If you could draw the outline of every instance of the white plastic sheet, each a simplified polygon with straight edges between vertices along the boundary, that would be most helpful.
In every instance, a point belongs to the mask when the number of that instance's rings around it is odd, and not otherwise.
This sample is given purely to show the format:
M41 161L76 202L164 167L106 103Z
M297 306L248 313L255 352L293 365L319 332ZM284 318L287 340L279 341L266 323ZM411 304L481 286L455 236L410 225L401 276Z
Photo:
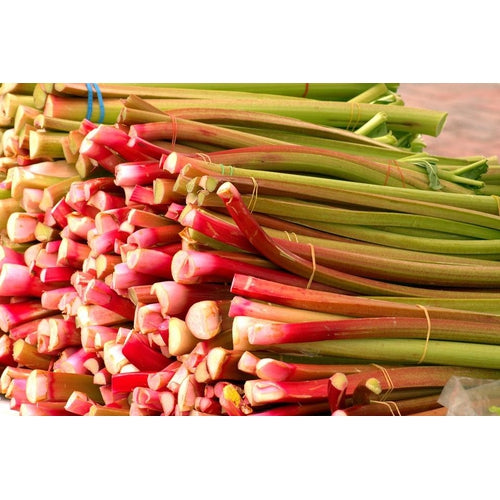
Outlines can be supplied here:
M447 415L452 416L500 416L500 380L478 379L453 376L444 387L438 401L442 405L447 408Z

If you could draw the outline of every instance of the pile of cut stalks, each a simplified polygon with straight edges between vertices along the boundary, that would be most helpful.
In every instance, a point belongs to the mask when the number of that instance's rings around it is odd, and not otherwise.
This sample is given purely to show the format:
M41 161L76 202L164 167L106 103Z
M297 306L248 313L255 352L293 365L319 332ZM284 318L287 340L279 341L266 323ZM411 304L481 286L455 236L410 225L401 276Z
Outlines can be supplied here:
M500 375L500 165L496 156L446 157L426 153L425 136L438 137L445 124L447 112L407 107L396 83L168 84L3 83L0 89L0 393L18 415L167 416L446 415L446 409L438 401L444 385L454 376L496 381Z

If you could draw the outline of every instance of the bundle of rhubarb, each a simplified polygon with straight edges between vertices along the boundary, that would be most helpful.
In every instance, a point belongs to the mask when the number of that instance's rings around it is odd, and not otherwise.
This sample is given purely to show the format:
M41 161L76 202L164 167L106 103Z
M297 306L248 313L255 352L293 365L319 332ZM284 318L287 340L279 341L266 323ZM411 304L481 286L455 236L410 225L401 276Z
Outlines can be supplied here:
M50 84L2 84L5 124L2 164L0 274L0 391L20 415L392 415L443 414L438 395L452 375L486 379L500 379L500 215L495 189L496 157L452 158L427 155L422 135L439 135L447 113L405 107L393 84L244 85ZM27 98L7 113L7 104L17 92Z

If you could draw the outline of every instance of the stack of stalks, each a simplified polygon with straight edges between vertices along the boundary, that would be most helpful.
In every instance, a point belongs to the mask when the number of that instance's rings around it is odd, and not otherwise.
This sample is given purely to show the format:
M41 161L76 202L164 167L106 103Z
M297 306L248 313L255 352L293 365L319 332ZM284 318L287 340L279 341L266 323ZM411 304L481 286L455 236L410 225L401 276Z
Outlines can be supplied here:
M452 375L489 379L500 378L500 221L495 183L497 157L434 157L425 153L424 135L439 135L447 113L406 108L393 84L244 85L2 84L2 162L0 274L0 391L20 415L414 415L445 411L437 401L442 388Z

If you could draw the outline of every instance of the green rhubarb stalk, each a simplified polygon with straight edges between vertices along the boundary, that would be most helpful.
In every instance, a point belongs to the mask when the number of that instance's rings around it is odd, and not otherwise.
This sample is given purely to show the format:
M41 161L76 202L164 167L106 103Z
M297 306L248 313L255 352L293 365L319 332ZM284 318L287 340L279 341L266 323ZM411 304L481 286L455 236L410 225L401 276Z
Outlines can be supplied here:
M436 192L431 190L409 189L395 186L379 185L348 181L337 179L262 170L256 170L218 164L214 162L202 161L192 158L185 160L184 173L189 176L214 174L231 178L231 176L253 178L257 181L268 180L298 185L303 191L305 187L311 189L332 190L330 195L340 201L387 209L399 209L401 203L405 203L404 208L407 212L411 206L425 207L425 211L415 212L427 215L437 215L432 212L427 212L428 204L439 205L439 216L443 216L443 209L450 210L449 207L481 212L496 216L499 212L497 200L490 196L473 196L463 193ZM180 161L180 155L173 154L169 155L169 164L175 164L176 160Z
M387 283L357 276L320 265L315 265L314 262L299 256L281 246L269 238L244 204L239 193L231 183L226 182L218 189L217 194L224 202L231 216L241 230L256 249L265 257L278 266L290 272L317 282L354 293L369 295L422 296L454 296L462 292L423 289L416 287ZM477 290L475 294L485 293Z
M333 228L337 224L357 226L387 226L406 227L416 229L424 229L482 239L500 239L500 220L490 217L492 225L498 225L499 229L492 229L461 222L414 214L342 209L323 204L303 201L273 196L264 196L259 193L256 197L248 195L241 196L247 205L252 207L254 212L264 213L272 216L286 218L293 213L293 220L308 221L314 221L331 224ZM210 206L210 197L205 197L205 201L199 198L199 206Z
M472 367L500 370L500 345L495 345L466 342L431 340L401 339L355 339L324 341L277 345L273 344L272 349L276 352L298 352L313 355L352 357L358 359L365 359L371 362L384 362L410 364L417 364L425 361L426 364Z
M470 297L461 299L433 298L428 298L420 297L416 298L406 297L392 297L384 296L383 300L399 303L416 304L427 307L431 306L441 308L462 310L466 310L489 314L497 314L500 309L500 300L495 298L474 298ZM377 300L382 299L382 297L373 296L372 298Z
M50 131L43 131L37 130L35 131L30 131L29 136L29 150L30 158L39 158L43 157L54 158L64 158L64 152L62 147L61 140L68 134Z
M369 120L360 127L354 131L355 134L360 135L368 136L372 134L375 130L385 124L387 120L387 114L384 112L378 112Z
M261 345L352 339L370 338L387 339L391 338L408 339L426 339L429 331L429 321L426 317L418 318L410 318L398 316L386 317L353 318L322 321L307 321L257 325L251 327L248 333L248 339L252 344ZM478 321L467 321L432 318L430 322L432 339L496 345L500 345L500 326Z
M223 89L214 89L202 87L198 88L193 88L178 86L151 85L102 83L98 84L101 95L105 98L126 98L131 95L138 96L145 100L164 99L209 99L213 100L226 99L277 99L276 95L267 93L257 87L253 87L252 91L242 91L235 88ZM47 89L59 95L63 94L78 97L88 97L88 90L86 84L82 83L55 83L51 89ZM296 97L287 95L280 94L279 97L285 99L296 99Z
M269 113L305 120L313 123L349 129L359 123L367 122L376 112L386 112L388 116L387 121L388 128L395 131L411 132L434 136L438 136L442 129L446 120L447 113L439 111L422 109L403 106L388 106L380 104L360 103L350 103L334 101L325 102L309 99L295 99L271 98L261 99L257 97L245 99L229 98L223 100L211 99L157 99L152 103L163 111L200 107L211 108L245 110Z
M51 117L41 114L37 109L37 115L34 119L33 123L36 128L41 129L56 131L61 131L68 132L78 130L80 126L81 122L77 120L70 120Z
M358 275L388 281L428 286L461 288L468 287L479 288L483 287L496 288L500 287L500 268L495 260L489 265L484 265L485 261L477 260L475 264L460 264L447 261L440 263L426 261L425 255L418 261L393 259L383 253L385 249L381 249L381 255L373 255L357 253L357 245L352 245L344 250L332 248L314 248L316 263ZM283 246L290 249L295 253L305 258L311 255L310 245L282 239L278 242Z
M241 148L234 150L215 152L209 155L210 161L251 170L264 170L274 172L293 172L302 174L338 178L349 181L421 189L428 189L429 183L427 175L420 172L411 171L403 165L389 165L356 155L350 155L330 150L293 145L265 145L255 147ZM455 189L454 186L447 186L451 189Z
M395 83L375 84L371 83L262 83L238 83L171 83L139 84L144 86L149 85L175 88L198 89L228 90L246 92L256 92L269 94L288 95L299 97L307 97L315 99L336 100L344 100L351 99L366 91L370 91L373 87L383 85L389 92L395 92L398 88L399 84Z
M360 136L344 129L319 125L305 121L269 113L254 112L243 110L210 109L200 108L172 111L167 114L156 108L156 118L163 116L163 120L168 120L172 117L214 124L261 135L267 135L272 138L274 134L289 134L294 137L324 138L340 144L361 145L367 145L374 149L393 153L399 156L401 153L408 154L404 150L381 144L371 138ZM127 106L138 106L138 100L131 97L127 100ZM277 136L273 138L286 142L295 142ZM132 124L131 129L132 136L138 127Z
M392 233L392 232L357 225L337 224L332 224L300 219L289 218L288 220L333 234L366 242L392 247L411 250L417 250L423 252L439 253L444 254L477 256L482 255L497 259L500 254L500 239L494 239L485 240L455 239L451 240Z
M349 99L349 102L363 102L368 103L373 102L392 93L387 86L383 83L378 83L368 88L359 94Z

